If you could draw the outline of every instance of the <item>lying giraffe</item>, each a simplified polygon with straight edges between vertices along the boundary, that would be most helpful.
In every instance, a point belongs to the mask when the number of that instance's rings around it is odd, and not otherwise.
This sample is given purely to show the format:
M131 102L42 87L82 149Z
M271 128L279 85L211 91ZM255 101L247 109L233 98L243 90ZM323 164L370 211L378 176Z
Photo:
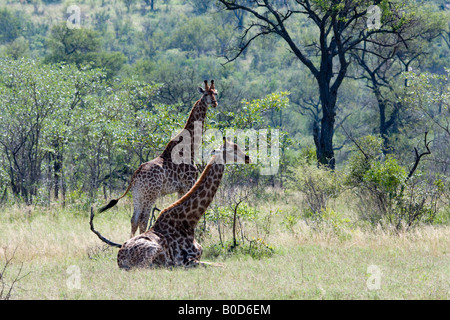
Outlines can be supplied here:
M236 144L226 141L220 149L215 151L200 177L193 187L180 199L162 211L153 226L146 232L130 239L122 245L107 240L96 231L93 226L93 212L91 212L91 229L99 236L101 240L112 246L120 247L117 258L118 266L123 269L139 268L161 266L167 267L174 266L191 267L210 264L201 261L202 247L194 238L195 229L199 221L212 201L219 186L224 172L226 160L232 159L241 163L251 163L250 159Z
M142 164L134 173L127 189L119 198L111 200L107 205L99 209L99 212L103 212L116 205L120 199L124 197L131 188L133 198L133 205L134 209L131 221L131 237L134 237L138 227L141 234L146 231L151 211L156 201L159 197L177 192L180 199L194 185L198 175L197 169L194 163L194 155L200 144L200 139L194 139L195 136L199 137L202 133L204 123L209 105L213 107L217 107L217 90L215 89L214 80L211 80L211 87L208 86L207 80L204 81L205 88L198 87L199 92L203 94L202 98L197 101L192 109L188 119L183 130L168 143L164 151L156 158L148 162ZM191 155L189 160L178 164L172 160L172 154L175 148L182 142L187 143L184 140L185 133L191 136L190 146ZM201 123L200 127L195 125Z

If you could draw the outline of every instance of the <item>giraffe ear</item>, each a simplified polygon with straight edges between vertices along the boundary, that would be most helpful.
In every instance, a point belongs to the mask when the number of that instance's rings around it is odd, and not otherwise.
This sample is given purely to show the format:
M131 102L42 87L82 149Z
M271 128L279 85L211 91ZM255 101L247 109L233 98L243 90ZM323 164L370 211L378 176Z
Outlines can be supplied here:
M205 92L205 90L203 88L199 87L198 88L199 93L204 94Z

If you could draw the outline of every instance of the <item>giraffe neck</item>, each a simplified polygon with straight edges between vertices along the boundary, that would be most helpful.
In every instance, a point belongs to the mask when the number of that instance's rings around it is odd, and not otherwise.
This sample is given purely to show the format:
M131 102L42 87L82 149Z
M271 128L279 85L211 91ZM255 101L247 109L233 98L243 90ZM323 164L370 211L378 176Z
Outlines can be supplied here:
M203 97L197 101L191 111L187 121L182 131L170 141L163 152L161 156L166 159L171 160L172 158L172 153L174 149L178 144L183 143L184 137L187 136L190 141L190 163L194 163L194 157L195 153L198 149L201 143L201 138L203 130L204 122L207 113L208 107L204 98Z
M160 214L161 222L172 224L181 224L186 231L193 232L196 226L210 204L213 200L222 179L225 167L225 164L216 163L216 156L213 156L207 165L201 176L191 190L176 202L164 210ZM158 231L158 220L154 226L156 231Z

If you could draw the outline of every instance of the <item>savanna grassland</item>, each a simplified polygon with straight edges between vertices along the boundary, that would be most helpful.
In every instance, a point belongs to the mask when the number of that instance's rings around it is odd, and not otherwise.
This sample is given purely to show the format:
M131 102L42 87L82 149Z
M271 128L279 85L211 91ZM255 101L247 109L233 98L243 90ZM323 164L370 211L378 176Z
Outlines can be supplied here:
M215 252L212 248L218 241L218 235L212 224L207 224L209 232L200 237L204 250L203 261L224 263L224 267L214 267L190 269L153 269L126 271L119 270L116 263L117 249L106 247L89 229L89 210L50 208L15 207L2 211L0 218L0 259L2 268L7 258L12 258L3 275L3 284L7 289L13 286L10 299L284 299L448 299L450 280L450 229L448 225L430 226L419 226L405 233L347 225L335 227L329 225L315 231L300 219L294 223L286 224L286 212L296 212L291 202L270 203L262 210L265 217L271 216L270 225L265 224L269 230L261 231L262 221L246 222L243 227L248 238L262 236L261 242L273 249L271 255L250 255L243 251L231 254ZM130 225L131 203L126 203L117 209L95 217L95 227L104 235L116 242L127 240ZM380 272L379 289L372 277L377 274L368 266L376 266ZM274 208L279 208L276 214Z
M0 0L0 299L434 299L449 300L450 285L450 63L450 4L448 0L298 0L268 1L226 0ZM125 191L137 167L159 156L173 136L183 128L196 101L202 97L196 87L214 78L219 106L208 109L203 129L220 131L220 144L223 137L233 140L254 157L250 165L228 166L220 187L204 219L199 220L196 237L204 249L202 260L223 264L223 268L119 270L116 261L117 249L106 247L89 228L90 207L99 208ZM121 243L129 239L133 203L129 193L115 208L95 216L95 228L109 239ZM160 210L176 200L174 195L156 201ZM207 163L196 163L200 174ZM260 173L270 167L270 174Z

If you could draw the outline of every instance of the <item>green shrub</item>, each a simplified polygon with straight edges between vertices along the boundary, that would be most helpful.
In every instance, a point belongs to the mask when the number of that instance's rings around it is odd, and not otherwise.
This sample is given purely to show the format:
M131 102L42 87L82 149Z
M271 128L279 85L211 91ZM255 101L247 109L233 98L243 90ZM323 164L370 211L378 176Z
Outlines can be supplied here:
M257 238L246 241L238 241L235 246L233 240L226 241L223 245L219 243L219 244L216 243L205 248L204 255L207 258L216 258L220 257L227 258L231 256L240 255L249 256L255 259L259 259L271 257L275 252L275 248L267 244L262 238Z
M322 213L327 209L328 203L331 199L336 199L342 191L341 173L338 171L333 171L324 167L316 167L318 166L304 163L296 168L291 169L292 174L290 179L288 182L288 186L291 190L298 191L303 195L300 204L304 216L315 221L320 221L322 218Z
M322 228L330 228L334 235L335 235L341 240L347 240L350 236L350 232L352 229L351 222L349 218L344 216L343 214L330 208L326 208L321 214L322 218Z
M433 184L428 183L427 179L422 179L420 173L416 172L413 176L408 178L407 170L392 155L382 156L382 139L372 136L361 138L357 143L360 153L355 154L348 162L345 184L353 189L358 198L358 210L361 218L373 224L389 225L397 230L402 229L408 229L420 222L433 223L438 212L438 204L445 192L445 184L442 180L438 180Z
M299 214L295 212L286 212L288 213L284 214L283 219L281 223L286 229L292 232L294 232L294 227L297 223L301 217L300 214Z
M391 198L394 198L398 196L400 191L403 190L403 186L406 180L407 175L406 171L403 167L399 165L396 159L390 156L388 156L385 161L377 161L373 162L370 168L364 173L363 178L363 182L367 185L371 185L373 189L386 194Z

